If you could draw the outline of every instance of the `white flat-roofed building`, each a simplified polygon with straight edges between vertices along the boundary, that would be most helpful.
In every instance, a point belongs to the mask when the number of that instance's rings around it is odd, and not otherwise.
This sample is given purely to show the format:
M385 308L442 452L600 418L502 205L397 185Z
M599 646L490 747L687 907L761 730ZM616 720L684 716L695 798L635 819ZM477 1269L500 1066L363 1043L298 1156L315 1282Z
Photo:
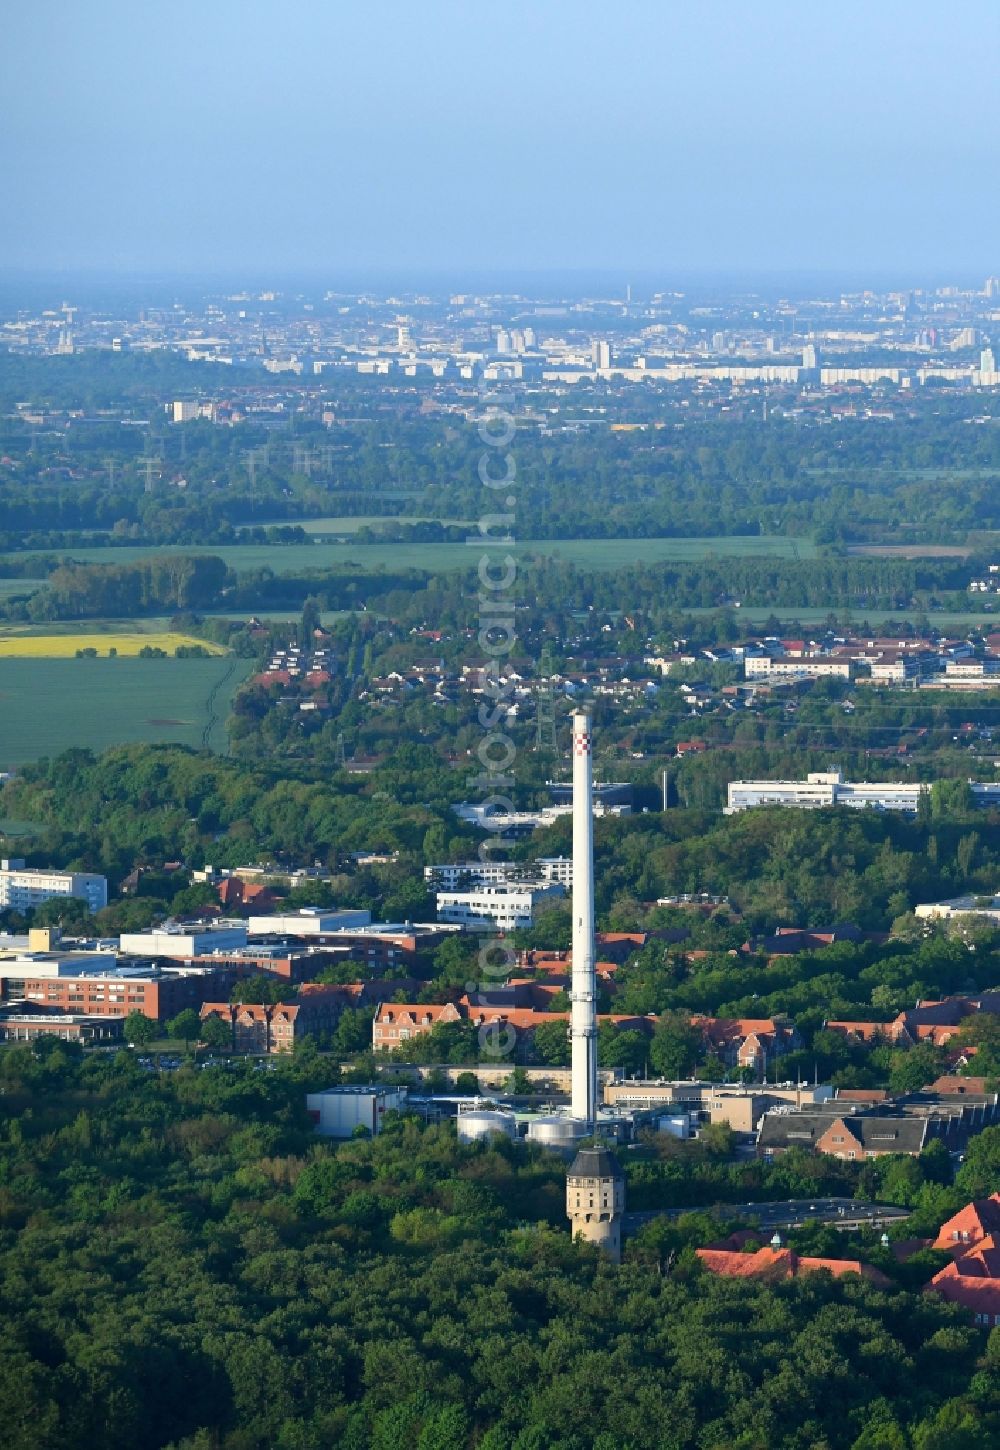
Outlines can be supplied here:
M895 659L873 660L870 665L870 676L873 683L888 684L899 684L916 677L920 669L920 661L911 655L901 655Z
M746 679L837 678L848 680L852 678L854 661L824 657L802 658L797 657L789 658L775 657L768 655L747 655L744 660L744 675Z
M566 892L561 884L554 883L546 885L483 885L467 891L441 892L437 893L437 911L439 920L472 929L507 931L530 928L534 922L534 913L540 903L562 898Z
M855 783L844 781L840 771L810 773L804 781L761 780L729 782L726 815L758 806L775 805L812 809L835 806L916 812L922 795L932 789L928 783L887 782ZM979 807L1000 806L1000 783L968 782L972 802Z
M367 910L330 910L306 908L298 912L250 917L248 923L249 936L269 935L315 936L365 927L371 925L371 913Z
M246 925L226 923L216 926L193 926L189 928L163 928L137 933L125 933L118 938L121 952L139 956L158 956L183 959L227 953L247 945L248 934Z
M840 771L809 773L805 781L760 780L731 782L728 787L727 815L758 806L775 805L812 809L841 805L916 812L921 793L930 788L926 785L903 783L867 783L857 784L845 782Z
M459 803L452 806L452 810L463 820L482 829L509 835L524 834L549 825L572 812L572 805L549 806L533 811L497 811L488 804Z
M573 862L571 857L557 857L553 858L539 858L532 864L538 869L542 879L548 882L562 885L567 888L571 888L573 883Z
M948 919L960 916L970 916L1000 924L1000 893L991 897L969 895L941 902L919 904L915 906L914 913L919 918L932 920L937 919Z
M322 1136L345 1139L352 1137L357 1128L365 1128L373 1137L380 1132L386 1112L404 1110L407 1100L407 1090L379 1085L344 1085L306 1095L306 1110L314 1124L315 1132Z
M108 905L107 877L95 873L68 872L39 868L26 868L22 858L2 858L0 862L0 910L9 909L23 912L53 898L74 897L83 900L92 913Z
M454 891L466 886L495 885L537 882L546 884L557 883L567 887L572 885L572 859L568 857L540 858L532 861L478 861L432 865L424 868L424 877L427 882L445 891Z
M969 680L973 681L994 680L1000 673L1000 659L992 658L984 659L953 659L946 661L944 671L946 680Z

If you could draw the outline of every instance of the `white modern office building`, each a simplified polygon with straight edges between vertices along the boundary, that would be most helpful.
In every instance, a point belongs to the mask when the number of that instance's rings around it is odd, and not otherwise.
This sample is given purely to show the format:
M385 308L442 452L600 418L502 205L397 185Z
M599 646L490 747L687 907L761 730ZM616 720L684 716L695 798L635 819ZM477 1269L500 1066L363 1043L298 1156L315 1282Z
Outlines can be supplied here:
M534 859L530 861L472 861L428 866L424 868L424 877L427 882L443 891L454 891L466 887L523 883L560 884L570 888L573 878L572 859L568 857Z
M75 897L84 901L90 911L95 912L108 904L107 877L94 873L66 872L34 868L25 869L24 858L2 858L0 862L0 910L10 909L23 912L53 898L64 897Z
M759 780L729 782L726 815L759 806L777 805L810 809L838 806L917 813L921 795L931 790L929 783L886 782L854 783L844 781L842 772L836 771L809 773L805 781ZM1000 783L969 782L973 803L981 807L1000 806Z
M731 782L728 787L727 815L758 806L775 805L808 809L816 809L841 805L916 812L921 793L929 787L918 783L869 783L857 784L845 782L840 771L810 773L804 781L763 780Z
M462 926L470 930L510 931L521 928L530 928L534 922L534 914L540 904L563 897L566 891L560 884L538 885L515 885L501 884L478 886L466 891L442 891L437 894L437 913L440 921Z

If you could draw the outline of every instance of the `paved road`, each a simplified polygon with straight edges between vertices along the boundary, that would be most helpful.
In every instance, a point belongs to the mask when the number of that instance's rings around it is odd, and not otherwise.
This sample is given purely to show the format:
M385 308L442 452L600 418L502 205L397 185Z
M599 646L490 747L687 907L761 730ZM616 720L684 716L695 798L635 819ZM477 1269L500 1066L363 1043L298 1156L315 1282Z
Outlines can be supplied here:
M857 1201L847 1198L813 1198L814 1199L730 1203L625 1213L625 1228L634 1229L659 1217L677 1217L686 1213L711 1213L721 1218L746 1218L758 1220L762 1229L798 1227L813 1220L846 1228L862 1224L882 1225L909 1217L908 1211L894 1206Z

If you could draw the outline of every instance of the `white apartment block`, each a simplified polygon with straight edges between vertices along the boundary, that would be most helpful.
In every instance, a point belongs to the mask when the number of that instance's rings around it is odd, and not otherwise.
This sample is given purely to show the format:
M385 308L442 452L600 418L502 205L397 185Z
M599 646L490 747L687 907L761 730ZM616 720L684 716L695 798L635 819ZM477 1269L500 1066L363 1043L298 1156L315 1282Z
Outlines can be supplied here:
M746 655L744 662L744 674L746 679L837 678L848 680L852 677L853 662L849 660L831 659L826 657L810 658L776 658L768 655L760 656Z
M508 931L533 926L535 910L541 903L563 897L566 893L561 885L554 883L546 886L485 885L466 891L444 891L437 893L437 913L440 921L459 925L469 930Z
M472 861L428 866L424 868L424 879L442 891L454 891L465 887L525 883L559 884L568 888L572 886L573 864L570 857L539 858L532 861Z
M92 913L108 905L107 877L93 873L67 872L32 868L26 870L23 858L2 858L0 862L0 910L11 909L22 913L55 897L75 897L83 900Z

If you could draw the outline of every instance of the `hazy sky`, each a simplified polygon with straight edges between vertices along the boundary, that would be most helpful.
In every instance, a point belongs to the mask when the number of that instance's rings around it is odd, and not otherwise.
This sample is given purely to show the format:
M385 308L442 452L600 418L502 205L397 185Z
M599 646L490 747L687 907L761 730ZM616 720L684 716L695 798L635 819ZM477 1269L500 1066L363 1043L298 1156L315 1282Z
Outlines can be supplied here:
M840 0L732 0L503 0L405 0L4 0L0 33L0 264L6 267L238 272L448 272L453 269L820 270L983 275L1000 269L1000 4L995 0Z

